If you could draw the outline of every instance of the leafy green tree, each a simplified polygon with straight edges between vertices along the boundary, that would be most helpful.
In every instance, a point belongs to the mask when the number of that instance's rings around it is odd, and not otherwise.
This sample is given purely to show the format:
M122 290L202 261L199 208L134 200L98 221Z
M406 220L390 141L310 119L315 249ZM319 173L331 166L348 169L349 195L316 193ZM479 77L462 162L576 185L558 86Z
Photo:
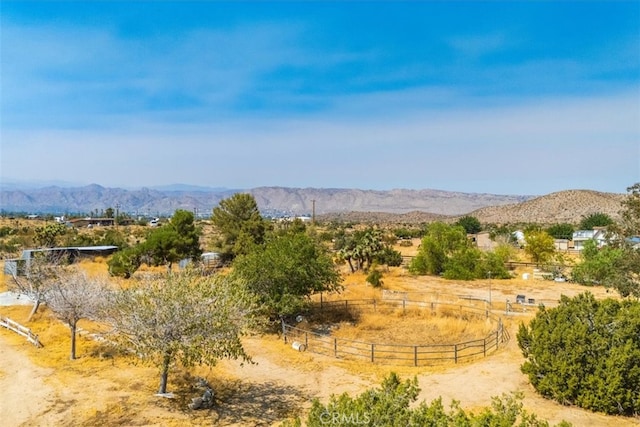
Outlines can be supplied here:
M422 240L420 249L418 253L411 263L409 269L413 274L424 274L439 275L444 272L448 258L453 252L467 247L469 243L466 236L465 230L459 226L451 226L441 222L434 222L427 227L425 236Z
M554 238L557 239L565 239L570 240L573 238L574 228L572 224L566 223L562 223L558 224L555 224L546 229L546 232Z
M40 247L55 247L58 243L59 237L64 235L67 231L67 227L61 223L50 223L43 226L36 228L35 233L35 237L36 241Z
M535 264L540 265L549 262L554 256L556 252L554 244L554 238L545 231L529 230L525 232L525 239L526 243L524 248L525 253L529 255L531 259Z
M493 398L491 408L485 408L477 414L467 413L454 401L448 411L444 406L440 397L429 404L425 402L416 403L420 390L415 379L402 381L396 373L390 373L382 382L380 387L367 390L356 397L352 397L346 393L332 396L326 405L315 398L304 425L311 427L336 426L346 427L369 426L391 427L418 426L468 427L483 426L507 427L511 426L528 427L549 427L548 422L541 420L535 415L524 410L520 401L523 396L516 394ZM303 425L300 420L284 423L286 427ZM571 426L567 422L561 422L560 426Z
M635 298L640 298L640 249L632 247L628 242L622 249L623 253L616 264L617 277L609 281L611 287L617 290L621 296L626 297L631 296Z
M374 263L386 265L392 267L397 267L401 265L403 261L402 254L398 251L394 250L391 246L385 245L382 249L374 258Z
M408 268L414 274L424 274L441 275L448 279L465 280L482 279L487 278L490 271L493 278L507 278L511 277L505 266L511 250L502 249L495 252L484 252L473 246L467 237L464 229L458 225L449 225L442 223L433 223L427 228L425 236L422 240L420 249Z
M255 199L252 195L244 193L238 193L229 198L221 200L218 206L214 208L211 219L214 226L221 232L221 237L217 243L223 260L230 261L238 255L246 254L252 251L255 245L263 244L266 228L265 222L260 213Z
M596 227L606 227L614 223L613 219L608 215L604 213L598 212L583 217L578 227L582 230L592 230Z
M504 253L497 249L492 252L484 252L482 258L482 262L477 265L475 269L475 278L483 278L506 279L512 278L506 267L506 263L510 258Z
M627 188L627 197L622 201L623 209L621 212L621 220L618 228L615 230L619 236L629 237L636 236L640 236L640 183L637 183Z
M638 301L626 300L620 301L609 299L598 301L588 292L573 298L562 296L559 307L547 310L543 306L528 326L521 324L517 336L518 344L526 360L521 369L527 375L531 383L540 394L566 405L576 405L586 409L611 414L632 415L640 413L640 305Z
M607 228L608 244L598 249L594 241L585 242L585 247L581 254L582 260L572 271L572 277L576 282L587 285L594 284L599 284L615 289L624 297L633 296L637 298L640 297L640 251L628 238L639 235L640 231L640 182L627 189L628 195L622 203L621 219L619 223L612 223Z
M467 215L458 219L455 224L464 228L467 234L477 234L482 230L482 226L479 220L473 216Z
M110 207L105 210L105 217L108 218L114 218L115 214L114 208Z
M169 223L165 225L152 230L148 235L146 240L142 245L140 249L142 256L146 258L148 263L155 265L167 265L170 272L172 264L184 259L188 259L199 260L202 253L199 242L201 232L196 226L194 222L194 216L192 212L184 210L176 210Z
M479 249L468 246L464 246L450 255L446 261L443 273L443 277L447 279L458 280L473 280L476 276L476 270L481 264L482 254Z
M585 242L583 250L581 252L581 262L572 269L571 275L573 281L585 285L597 285L614 286L621 279L620 265L624 250L607 245L599 249L596 242L592 239Z
M236 258L233 264L233 274L247 283L249 288L259 299L270 316L277 317L292 315L304 308L309 297L314 293L336 291L340 289L341 278L330 254L324 246L304 233L295 232L282 235L276 234L269 237L263 246L256 247L252 252Z
M113 327L114 339L123 348L160 370L160 382L159 393L166 393L169 368L177 361L187 368L202 364L212 366L221 358L250 360L242 345L241 336L255 326L256 305L250 293L242 283L225 276L202 276L183 272L167 275L158 280L147 279L140 285L134 286L111 293L108 298L108 307L103 316Z

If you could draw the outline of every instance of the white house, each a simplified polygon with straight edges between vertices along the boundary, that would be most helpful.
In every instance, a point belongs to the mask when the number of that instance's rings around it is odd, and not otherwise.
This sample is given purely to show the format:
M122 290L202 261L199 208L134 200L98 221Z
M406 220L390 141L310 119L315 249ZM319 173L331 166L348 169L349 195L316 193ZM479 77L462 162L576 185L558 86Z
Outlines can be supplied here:
M574 249L580 251L584 249L584 243L590 240L595 240L597 247L599 248L607 244L606 230L601 228L597 228L593 230L579 230L574 232L572 240L573 240Z

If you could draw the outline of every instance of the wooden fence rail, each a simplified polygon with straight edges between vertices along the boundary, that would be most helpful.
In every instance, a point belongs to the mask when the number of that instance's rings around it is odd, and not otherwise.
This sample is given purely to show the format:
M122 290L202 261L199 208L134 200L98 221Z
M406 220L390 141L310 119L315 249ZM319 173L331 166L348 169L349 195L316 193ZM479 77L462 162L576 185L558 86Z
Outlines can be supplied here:
M37 335L33 334L31 330L8 318L0 316L0 326L4 327L12 331L17 333L22 336L26 337L27 340L37 347L43 347L43 344L39 340Z
M424 344L409 345L376 343L345 339L332 336L328 333L321 333L303 329L284 323L283 328L284 341L295 343L298 349L303 348L308 351L337 358L385 364L412 366L416 367L436 364L440 362L452 361L456 363L478 357L485 357L496 350L510 338L508 332L504 327L500 318L485 310L479 310L475 307L467 307L456 305L453 308L463 314L475 316L479 318L490 318L496 321L496 329L492 331L482 338L454 344ZM383 306L401 307L404 309L411 306L434 310L438 306L450 306L450 304L428 303L403 300L399 301L352 300L348 301L323 302L321 310L359 310L367 307L376 311Z

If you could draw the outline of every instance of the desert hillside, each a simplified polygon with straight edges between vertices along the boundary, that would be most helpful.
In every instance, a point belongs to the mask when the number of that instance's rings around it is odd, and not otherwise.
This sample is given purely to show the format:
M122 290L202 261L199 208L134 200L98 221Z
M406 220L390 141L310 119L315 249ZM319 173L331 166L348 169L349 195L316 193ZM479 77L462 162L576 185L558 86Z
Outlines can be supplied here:
M584 217L594 213L604 213L615 219L619 218L619 213L622 208L621 203L626 196L622 194L606 193L587 190L568 190L553 193L515 204L487 207L476 210L470 213L484 223L493 223L497 224L512 223L537 223L542 224L565 223L577 223Z
M615 219L619 218L619 212L622 208L621 203L627 195L612 193L606 193L589 190L567 190L557 192L516 203L506 204L485 207L464 213L477 217L482 224L536 223L541 224L570 223L577 224L584 217L594 213L604 213ZM462 215L441 215L420 211L414 211L403 214L394 214L383 212L348 212L337 214L320 215L317 219L329 221L333 220L366 223L420 224L439 220L444 221L454 221Z

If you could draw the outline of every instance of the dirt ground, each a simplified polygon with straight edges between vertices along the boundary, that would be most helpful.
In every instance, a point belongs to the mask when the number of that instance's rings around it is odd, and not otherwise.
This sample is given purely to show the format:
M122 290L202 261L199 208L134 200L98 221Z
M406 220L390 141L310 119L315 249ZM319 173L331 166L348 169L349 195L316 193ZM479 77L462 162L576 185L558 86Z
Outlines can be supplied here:
M515 392L523 392L525 409L554 424L566 420L577 426L640 426L640 419L619 418L596 414L573 407L565 407L537 396L519 368L523 360L515 339L518 324L534 315L535 306L519 307L510 314L504 314L504 302L519 293L543 301L557 301L561 294L573 296L586 290L574 284L516 279L505 281L450 282L432 278L416 278L399 274L388 279L388 286L411 293L430 293L466 295L487 299L490 291L495 313L500 313L511 333L511 340L506 346L487 358L468 363L427 368L398 368L337 360L329 357L297 352L274 336L246 338L245 345L248 353L253 356L253 364L222 360L217 366L201 371L208 378L217 378L218 404L214 410L194 414L167 404L165 398L154 396L156 373L152 368L135 367L136 377L125 376L128 366L115 359L107 360L88 371L77 367L70 361L57 370L37 363L44 349L36 349L18 336L4 329L0 330L0 387L3 397L0 401L0 424L4 427L23 426L92 425L144 425L149 426L188 425L263 426L277 425L287 416L299 414L310 406L313 397L326 401L331 395L346 392L354 394L377 385L388 372L395 371L405 378L417 376L421 390L420 399L428 401L441 397L446 407L452 400L458 400L463 408L473 410L490 405L492 396ZM365 287L363 276L354 276L347 281L343 298L353 294L363 295ZM602 289L589 289L598 297L615 296Z

